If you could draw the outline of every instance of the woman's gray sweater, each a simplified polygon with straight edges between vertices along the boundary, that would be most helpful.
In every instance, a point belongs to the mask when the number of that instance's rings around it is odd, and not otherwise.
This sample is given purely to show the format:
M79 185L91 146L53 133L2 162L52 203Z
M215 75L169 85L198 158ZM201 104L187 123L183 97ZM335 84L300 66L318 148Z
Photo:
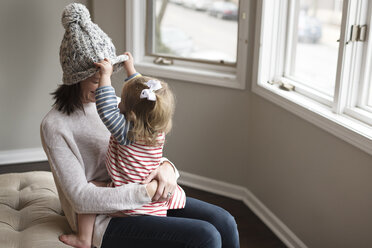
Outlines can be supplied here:
M137 184L129 184L119 187L114 188L104 187L97 187L88 181L109 181L110 179L104 164L109 140L110 134L102 122L97 113L95 103L84 104L84 111L80 110L76 111L69 116L60 112L54 108L45 116L41 124L41 137L44 149L47 155L58 191L63 210L73 231L77 231L77 222L76 213L94 213L98 214L95 222L93 238L93 245L100 248L104 233L111 218L103 214L113 213L122 210L137 208L151 201L147 193L145 185Z

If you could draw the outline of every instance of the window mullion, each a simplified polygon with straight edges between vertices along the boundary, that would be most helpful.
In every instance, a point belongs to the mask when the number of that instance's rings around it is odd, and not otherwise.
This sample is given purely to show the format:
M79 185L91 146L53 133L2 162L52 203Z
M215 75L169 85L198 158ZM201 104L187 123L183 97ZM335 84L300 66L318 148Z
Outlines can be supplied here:
M154 49L155 45L155 27L156 7L153 1L146 1L147 6L146 9L146 27L145 34L146 32L145 39L145 55L147 55L151 54Z
M276 50L276 60L275 65L276 63L275 78L283 76L284 72L285 64L286 46L286 42L287 38L285 34L286 34L288 29L287 26L288 21L287 19L288 13L288 9L289 1L288 1L283 0L279 1L279 7L278 16L279 14L278 23L278 40Z
M363 54L364 56L363 61L362 70L361 74L363 75L358 92L358 100L356 104L357 107L365 108L368 112L369 111L371 110L367 107L367 103L370 90L372 77L371 69L372 63L372 43L370 38L365 41ZM372 24L372 3L369 1L367 1L368 7L365 14L366 15L367 31L368 33L370 29ZM366 34L367 38L370 35Z
M143 49L145 46L145 37L141 34L145 33L146 15L142 14L146 12L146 1L136 1L132 0L130 1L126 1L126 49L132 53L135 63L145 56L145 49Z
M284 72L284 76L286 77L293 74L294 62L295 64L296 50L297 46L295 45L297 42L297 31L298 33L295 23L298 23L299 1L291 0L290 0L288 6L288 14L287 27L288 31L287 40L287 45Z
M346 108L353 108L361 105L360 99L361 95L361 90L363 90L363 83L362 83L364 76L363 77L364 71L362 68L365 59L363 54L365 47L365 42L355 41L351 43L352 45L352 65L351 69L352 71L351 76L349 81L350 85L348 91L349 94ZM353 24L359 27L365 23L367 18L366 17L366 11L369 3L365 0L359 0L358 4L355 22Z
M339 41L339 48L337 68L335 87L334 97L333 112L337 114L342 114L347 104L348 84L350 81L352 63L351 59L352 53L352 47L351 43L348 43L349 36L351 24L355 22L357 5L359 1L349 0L345 0L343 6L340 38Z
M277 61L278 61L280 37L279 35L280 26L279 28L280 18L280 3L283 1L263 1L265 5L264 8L267 9L266 5L274 5L274 7L268 9L272 12L266 12L264 19L264 23L269 25L272 28L265 29L264 41L270 48L267 54L267 61L269 61L268 73L270 80L278 76L278 65ZM278 42L273 42L274 40L278 40Z
M246 55L245 53L241 53L238 51L245 51L248 43L249 33L248 34L249 28L249 12L247 11L249 8L248 3L249 5L248 1L239 1L239 19L240 19L238 27L238 31L237 58L237 76L238 80L243 80L246 76L246 72L245 63L238 63L241 61L247 60Z
M284 60L286 44L286 39L285 35L286 29L286 25L287 1L283 0L271 0L269 1L263 1L263 9L267 10L263 16L263 22L265 26L262 43L263 42L264 60L268 62L264 64L267 65L262 69L266 71L264 74L267 75L267 81L276 80L283 76L284 68Z

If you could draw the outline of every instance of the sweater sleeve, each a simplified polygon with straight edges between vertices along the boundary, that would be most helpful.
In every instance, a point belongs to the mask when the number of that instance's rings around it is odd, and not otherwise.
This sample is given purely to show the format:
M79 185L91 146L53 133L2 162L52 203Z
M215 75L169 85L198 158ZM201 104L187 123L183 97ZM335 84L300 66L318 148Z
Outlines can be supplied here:
M58 184L61 189L64 196L68 201L73 209L77 213L85 213L106 214L128 209L134 209L151 202L151 200L147 192L145 185L137 184L129 184L114 188L108 187L97 187L93 184L88 182L83 167L70 147L61 141L58 146L54 146L50 147L45 141L49 138L41 128L41 137L44 149L47 155L50 166L57 184Z
M97 111L100 117L104 124L120 145L127 145L131 143L127 135L130 128L130 122L126 120L125 116L120 113L118 106L117 99L114 88L110 86L104 86L97 89L95 93Z
M75 212L80 213L93 213L97 214L104 213L111 213L127 209L135 209L151 201L147 193L145 185L133 184L129 184L114 188L110 187L96 187L93 183L88 183L83 170L78 161L68 148L59 147L47 150L48 156L52 170L55 174L59 184L63 191L65 196L69 201Z

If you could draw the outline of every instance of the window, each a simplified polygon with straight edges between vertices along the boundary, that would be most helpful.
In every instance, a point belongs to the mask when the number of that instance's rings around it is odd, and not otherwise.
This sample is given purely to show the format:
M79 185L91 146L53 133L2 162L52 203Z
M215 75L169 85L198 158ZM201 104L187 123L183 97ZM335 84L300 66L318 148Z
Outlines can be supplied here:
M280 105L372 154L372 75L371 71L372 61L372 43L369 38L369 28L371 27L372 1L364 0L259 0L258 5L256 29L255 54L255 69L256 73L252 87L253 91Z
M146 32L148 36L147 54L157 56L188 60L198 60L218 64L225 64L236 65L236 60L238 29L238 0L234 2L229 2L206 0L190 0L181 2L173 1L148 1L147 13L147 28Z
M337 41L340 35L342 6L338 4L336 9L333 5L334 1L324 1L320 2L325 8L320 7L316 0L301 0L295 2L290 10L293 17L293 22L298 25L291 25L293 37L287 37L292 39L292 44L289 48L289 56L284 74L287 77L298 83L297 88L304 88L304 92L308 88L312 89L328 97L333 97L336 77L337 62L339 46ZM324 18L324 16L330 16L330 19Z
M246 64L248 24L248 5L246 1L232 0L227 1L211 0L134 0L126 2L127 37L126 41L128 50L132 51L135 60L136 66L141 73L154 76L216 85L220 86L244 89L246 80Z

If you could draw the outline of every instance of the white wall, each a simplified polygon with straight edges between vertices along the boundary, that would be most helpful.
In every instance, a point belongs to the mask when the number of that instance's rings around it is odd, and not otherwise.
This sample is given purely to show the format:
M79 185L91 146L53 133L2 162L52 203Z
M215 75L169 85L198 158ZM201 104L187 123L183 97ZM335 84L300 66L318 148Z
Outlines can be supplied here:
M0 0L0 116L1 120L0 137L0 151L41 147L39 131L39 126L42 118L50 108L52 102L50 94L61 82L62 76L59 61L59 47L63 34L63 28L61 24L61 15L63 8L72 0Z
M177 103L174 129L168 139L166 147L166 155L183 171L242 186L251 192L294 233L309 247L368 247L372 242L370 231L372 227L372 157L349 144L256 95L250 91L251 80L249 77L246 90L235 90L178 81L168 80L177 95ZM58 49L62 34L62 28L59 24L60 12L67 1L31 1L9 0L0 2L1 50L1 87L0 91L1 127L0 150L6 150L39 146L38 125L51 104L49 93L55 88L61 77L58 61ZM93 0L94 20L112 37L119 53L124 51L124 0ZM255 1L251 0L249 58L253 58L253 31L255 16ZM123 74L119 74L115 79L115 88L120 89ZM4 14L14 21L9 24L4 24ZM249 61L247 71L252 75L252 61ZM20 22L15 16L26 18L27 22ZM29 41L20 39L26 36L34 38ZM39 24L44 27L38 30L33 23ZM42 57L41 65L34 62ZM3 33L8 33L9 37L3 37Z

